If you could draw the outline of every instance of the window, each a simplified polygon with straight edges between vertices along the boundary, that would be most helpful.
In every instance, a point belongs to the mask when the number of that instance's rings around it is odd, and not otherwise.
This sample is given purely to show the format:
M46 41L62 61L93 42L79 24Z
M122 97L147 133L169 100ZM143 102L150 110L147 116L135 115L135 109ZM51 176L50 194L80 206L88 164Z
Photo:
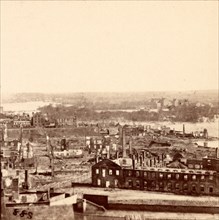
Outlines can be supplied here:
M213 187L209 187L209 192L212 193L213 193Z
M171 174L168 174L167 177L167 179L171 179Z
M132 180L128 180L128 184L129 188L132 188L133 185Z
M188 175L184 175L184 180L188 180Z
M179 183L176 183L175 188L177 190L181 189L180 188L180 187Z
M116 175L119 175L120 174L119 170L116 170Z
M100 186L101 184L101 180L99 178L97 181L97 185Z
M192 185L192 191L195 192L196 192L196 186L194 185Z
M138 171L136 171L136 177L139 177L140 176L140 172Z
M184 184L183 186L183 190L186 191L188 190L188 184Z
M159 178L162 179L163 177L163 173L159 173Z
M196 175L192 175L192 180L196 180Z
M163 189L164 188L164 184L165 183L161 182L159 184L159 189Z
M96 174L99 174L99 169L96 169Z
M128 172L128 176L132 176L132 171L130 169Z
M172 190L172 184L169 182L167 185L167 190L170 191Z
M200 169L202 167L198 164L195 164L195 169Z
M201 180L204 180L205 178L205 176L203 174L201 177Z
M136 187L139 188L140 188L140 181L138 180L136 180Z
M147 189L147 181L144 181L144 189Z
M109 171L109 175L112 175L113 173L111 169Z
M151 187L154 188L156 188L156 184L155 181L152 181L151 183Z
M106 175L106 170L104 169L102 169L102 177L105 177Z
M176 179L179 180L179 174L176 174Z
M194 168L193 167L193 164L189 164L188 167L190 169Z
M147 172L144 172L144 177L147 177Z
M118 187L118 181L119 180L115 179L115 187Z
M151 174L152 179L153 178L157 177L156 176L156 175L153 171Z
M209 180L213 180L213 175L210 175L209 178Z
M203 192L204 192L205 188L204 185L201 185L200 187L200 191Z

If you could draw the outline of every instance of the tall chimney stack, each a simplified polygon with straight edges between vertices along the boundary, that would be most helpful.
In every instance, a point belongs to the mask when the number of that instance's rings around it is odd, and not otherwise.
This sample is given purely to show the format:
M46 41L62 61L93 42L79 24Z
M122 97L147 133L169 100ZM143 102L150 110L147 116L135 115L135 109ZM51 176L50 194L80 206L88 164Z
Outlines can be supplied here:
M216 147L216 158L219 159L219 147Z
M142 166L146 165L145 164L145 153L146 152L142 151Z
M129 144L129 153L132 154L132 137L130 135Z
M108 145L106 146L107 154L107 158L110 159L110 146Z
M149 164L150 167L152 167L152 159L150 159Z
M25 170L25 180L24 185L25 183L25 189L28 189L29 188L28 183L28 170Z
M133 171L135 168L135 155L132 155L132 161Z
M125 135L126 137L125 129L123 126L122 131L122 146L123 158L126 157L126 138Z

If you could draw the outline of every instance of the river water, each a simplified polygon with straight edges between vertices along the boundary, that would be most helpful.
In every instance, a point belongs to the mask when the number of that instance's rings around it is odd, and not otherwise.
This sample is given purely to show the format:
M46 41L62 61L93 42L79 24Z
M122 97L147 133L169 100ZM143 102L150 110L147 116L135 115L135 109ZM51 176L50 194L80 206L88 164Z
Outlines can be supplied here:
M154 127L158 128L165 125L166 126L176 130L181 131L183 130L183 125L184 123L186 132L203 131L205 127L208 131L209 136L211 136L219 138L219 121L217 120L214 122L192 123L187 123L159 122L138 122L134 124L138 125L139 124L150 125ZM2 105L4 109L4 111L10 111L19 112L17 113L25 112L29 113L37 111L38 108L41 107L51 104L56 105L60 103L47 102L39 101L35 101L33 102L13 103L3 103ZM130 112L135 110L134 109L126 110ZM130 122L126 122L129 123L130 125Z

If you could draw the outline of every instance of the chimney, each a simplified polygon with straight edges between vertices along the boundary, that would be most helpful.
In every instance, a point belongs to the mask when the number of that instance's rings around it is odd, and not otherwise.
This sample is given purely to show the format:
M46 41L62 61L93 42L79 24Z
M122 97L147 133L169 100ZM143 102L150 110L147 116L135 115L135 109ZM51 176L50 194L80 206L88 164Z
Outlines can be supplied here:
M154 167L156 164L156 158L154 156Z
M208 147L208 142L205 141L204 143L204 147Z
M129 144L129 153L132 154L132 137L130 135Z
M96 147L96 163L98 163L98 149Z
M183 136L185 133L185 124L183 124Z
M219 147L216 147L216 158L219 159Z
M125 132L125 128L123 126L122 131L122 152L123 152L122 156L123 158L126 157L126 139L125 134L126 136Z
M144 158L144 166L148 166L147 158Z
M119 151L117 149L116 153L116 157L118 160L119 156Z
M150 159L150 161L149 166L152 167L152 159Z
M144 167L145 163L145 155L143 150L142 152L142 164Z
M142 155L140 155L140 167L142 167L142 166L143 162L142 164L143 160Z
M135 155L132 155L132 161L133 171L135 168Z
M110 146L107 145L106 147L107 153L107 158L110 159Z
M139 152L137 152L137 162L139 162Z
M25 189L28 189L28 170L25 170L25 180L24 185L25 183Z

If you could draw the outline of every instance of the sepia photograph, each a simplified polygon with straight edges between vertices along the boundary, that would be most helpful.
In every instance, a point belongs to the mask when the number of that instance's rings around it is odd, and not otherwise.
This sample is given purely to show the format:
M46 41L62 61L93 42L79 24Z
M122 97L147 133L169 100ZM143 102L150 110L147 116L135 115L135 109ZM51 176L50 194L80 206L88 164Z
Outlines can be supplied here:
M219 48L218 41L219 0L41 0L0 0L0 134L1 220L182 220L219 220Z

